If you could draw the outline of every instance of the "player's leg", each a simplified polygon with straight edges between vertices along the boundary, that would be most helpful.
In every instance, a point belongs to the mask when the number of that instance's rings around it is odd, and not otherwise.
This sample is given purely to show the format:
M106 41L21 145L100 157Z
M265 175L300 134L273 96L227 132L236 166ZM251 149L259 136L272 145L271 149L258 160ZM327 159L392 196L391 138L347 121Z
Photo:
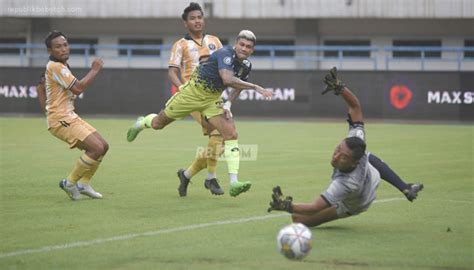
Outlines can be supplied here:
M152 128L156 130L161 130L176 119L169 118L163 110L158 114L154 114L154 113L143 116L138 117L134 124L130 127L127 133L127 140L130 142L134 141L135 139L141 131L148 128Z
M127 140L130 142L135 140L135 139L141 131L148 128L152 128L156 130L162 129L172 122L183 118L187 116L194 111L200 106L199 101L196 101L191 92L186 87L190 87L188 83L185 88L184 87L167 101L164 109L158 114L150 114L146 116L142 116L138 118L132 126L128 129L127 136Z
M108 144L102 136L98 132L94 132L87 137L82 141L78 142L78 148L83 149L87 157L91 158L91 160L86 161L91 167L83 173L81 179L77 182L77 186L81 194L83 194L93 198L99 199L103 197L100 193L95 191L90 184L92 178L96 172L103 158L107 152L109 147Z
M200 151L196 156L194 160L190 166L186 169L179 169L177 173L178 177L180 181L180 184L178 188L178 192L181 197L187 196L187 187L192 177L202 170L207 167L207 151ZM199 112L191 112L191 117L197 122L201 125L202 124L201 113Z
M224 192L220 186L217 176L217 164L219 156L223 153L224 149L224 142L223 138L217 129L210 124L204 116L202 116L201 124L203 129L203 133L209 136L207 147L207 151L206 159L207 169L208 173L204 183L206 189L210 190L211 194L216 195L223 195Z
M402 192L406 197L411 202L417 198L418 192L422 190L424 186L420 183L410 184L405 183L388 165L375 155L372 152L369 156L369 161L372 166L380 173L381 178L388 182Z
M206 167L206 161L207 151L202 151L198 153L195 159L191 165L186 169L179 169L177 173L178 179L179 177L180 185L178 186L178 190L179 196L183 197L187 195L187 188L190 181L193 176Z
M338 213L337 213L335 204L332 206L321 211L314 215L307 215L293 214L292 217L293 222L298 223L302 223L308 227L312 227L320 225L324 223L339 219Z
M209 117L209 122L219 131L222 136L224 140L224 156L226 160L228 167L228 171L230 179L231 187L229 192L231 196L236 196L250 189L251 185L250 181L242 182L238 181L238 173L240 162L240 155L238 141L238 136L233 119L226 119L223 114L219 114L211 117Z
M216 144L216 139L211 137L216 134L220 136L217 130L214 130L209 138L207 148L203 148L203 150L197 153L195 159L187 169L180 169L177 173L180 183L178 190L180 196L183 197L187 195L187 187L192 177L205 168L208 167L208 175L204 183L205 188L209 189L213 195L220 195L224 194L223 190L221 189L217 179L216 173L217 159L220 153L216 154L215 153L223 148L221 146L218 150ZM202 127L204 135L211 133L209 124L202 116L200 112L192 112L191 115ZM224 141L221 139L220 144Z
M95 144L92 146L86 147L83 143L91 134L96 133L96 130L86 122L80 118L76 118L72 122L68 123L65 122L60 126L50 129L51 134L68 143L71 148L78 148L85 151L76 162L68 177L60 181L60 187L74 200L79 199L80 193L76 185L79 179L81 179L86 173L91 171L95 165L99 163L97 160L100 156L105 154L108 149L108 145L102 138L102 141L98 140L94 140Z
M219 134L217 130L215 130L210 133L207 149L207 166L208 174L204 184L206 189L209 189L213 195L223 195L224 193L219 184L217 177L217 165L219 156L223 153L224 149L224 142L223 137Z

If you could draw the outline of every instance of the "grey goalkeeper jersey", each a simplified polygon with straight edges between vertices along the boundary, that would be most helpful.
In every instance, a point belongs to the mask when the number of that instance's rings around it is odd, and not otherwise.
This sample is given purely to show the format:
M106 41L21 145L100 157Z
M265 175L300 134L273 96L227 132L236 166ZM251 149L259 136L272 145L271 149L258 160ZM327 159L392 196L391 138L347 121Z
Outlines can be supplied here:
M330 185L326 191L321 194L331 205L342 203L351 215L365 211L375 199L376 195L375 191L380 181L380 173L369 163L368 158L371 153L366 153L360 160L358 166L352 171L348 173L344 173L337 169L334 169ZM365 132L363 124L350 124L348 137L359 137L365 141Z

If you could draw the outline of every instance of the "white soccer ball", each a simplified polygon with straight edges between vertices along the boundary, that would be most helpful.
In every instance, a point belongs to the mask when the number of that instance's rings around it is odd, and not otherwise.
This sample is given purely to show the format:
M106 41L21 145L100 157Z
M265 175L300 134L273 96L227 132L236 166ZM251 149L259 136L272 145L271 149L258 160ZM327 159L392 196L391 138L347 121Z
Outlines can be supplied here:
M312 234L310 230L304 225L300 223L293 223L282 228L279 232L277 237L277 241L278 249L286 258L294 260L300 260L309 254L312 248Z

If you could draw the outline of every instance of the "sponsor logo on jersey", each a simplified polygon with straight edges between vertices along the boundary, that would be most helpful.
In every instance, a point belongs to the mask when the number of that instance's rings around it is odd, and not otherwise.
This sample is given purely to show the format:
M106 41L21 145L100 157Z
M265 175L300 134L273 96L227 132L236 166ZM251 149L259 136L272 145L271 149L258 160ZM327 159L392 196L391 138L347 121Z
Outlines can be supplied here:
M215 44L211 43L208 45L208 48L211 50L215 50L216 48Z
M223 61L226 65L231 65L232 62L232 58L229 56L228 56L224 58Z
M65 77L69 77L71 74L69 70L65 67L64 66L61 70L61 74Z

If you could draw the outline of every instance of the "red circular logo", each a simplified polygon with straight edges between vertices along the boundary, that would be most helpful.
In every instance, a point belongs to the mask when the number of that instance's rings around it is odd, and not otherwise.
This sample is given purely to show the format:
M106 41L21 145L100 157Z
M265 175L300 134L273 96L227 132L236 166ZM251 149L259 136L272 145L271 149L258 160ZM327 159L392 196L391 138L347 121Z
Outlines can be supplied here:
M401 110L407 107L407 106L410 102L413 96L412 92L407 86L403 85L395 85L391 87L390 92L390 101L393 107L397 109Z

